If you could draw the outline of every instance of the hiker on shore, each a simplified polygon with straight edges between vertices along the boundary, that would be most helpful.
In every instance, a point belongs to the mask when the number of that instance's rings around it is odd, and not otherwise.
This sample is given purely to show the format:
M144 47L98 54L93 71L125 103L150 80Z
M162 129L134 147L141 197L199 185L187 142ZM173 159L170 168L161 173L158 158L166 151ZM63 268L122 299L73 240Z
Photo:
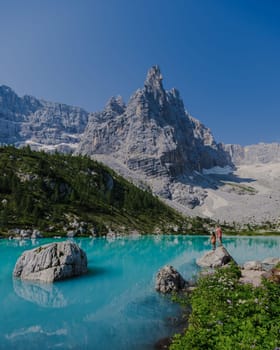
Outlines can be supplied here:
M216 237L218 241L219 245L222 245L222 230L220 226L217 226L216 229Z

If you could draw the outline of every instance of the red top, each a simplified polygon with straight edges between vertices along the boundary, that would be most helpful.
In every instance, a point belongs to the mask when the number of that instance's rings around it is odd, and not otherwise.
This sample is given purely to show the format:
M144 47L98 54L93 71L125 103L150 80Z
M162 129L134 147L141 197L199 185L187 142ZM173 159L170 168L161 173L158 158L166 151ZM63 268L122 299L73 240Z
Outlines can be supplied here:
M222 231L220 227L217 227L216 232L217 238L221 238L222 236Z

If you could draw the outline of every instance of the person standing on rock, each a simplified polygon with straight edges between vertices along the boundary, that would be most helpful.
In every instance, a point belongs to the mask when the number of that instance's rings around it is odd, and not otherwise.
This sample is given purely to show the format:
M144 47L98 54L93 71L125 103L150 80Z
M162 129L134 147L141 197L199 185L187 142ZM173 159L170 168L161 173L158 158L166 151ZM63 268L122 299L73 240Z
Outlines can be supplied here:
M220 246L221 244L222 246L222 230L220 226L217 226L216 229L216 236Z
M216 248L216 235L214 231L211 233L210 241L212 245L212 249L215 250Z

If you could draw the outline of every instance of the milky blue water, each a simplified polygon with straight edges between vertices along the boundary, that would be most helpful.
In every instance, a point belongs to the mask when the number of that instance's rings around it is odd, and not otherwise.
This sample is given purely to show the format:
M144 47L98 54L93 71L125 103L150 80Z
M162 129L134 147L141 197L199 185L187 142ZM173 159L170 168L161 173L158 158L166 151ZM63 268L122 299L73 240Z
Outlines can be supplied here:
M146 236L108 240L104 238L92 239L80 239L76 241L87 254L89 271L88 275L74 279L56 283L52 285L26 283L12 279L12 272L17 259L23 251L51 241L47 240L28 241L0 240L0 349L41 350L48 349L145 350L152 349L155 342L160 338L173 334L177 330L173 319L178 315L179 307L172 303L169 298L157 294L154 289L155 274L164 264L171 264L188 280L198 271L194 260L210 249L209 237L195 236ZM280 248L280 237L250 238L224 238L224 245L239 264L248 260L261 259L272 256L279 256Z

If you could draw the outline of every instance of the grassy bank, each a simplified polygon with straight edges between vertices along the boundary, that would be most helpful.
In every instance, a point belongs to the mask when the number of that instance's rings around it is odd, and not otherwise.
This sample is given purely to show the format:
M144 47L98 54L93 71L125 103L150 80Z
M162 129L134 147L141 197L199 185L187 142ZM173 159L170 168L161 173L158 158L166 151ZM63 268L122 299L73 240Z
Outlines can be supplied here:
M280 346L280 285L269 281L263 281L262 286L255 288L250 285L243 285L238 282L240 275L239 267L233 266L218 270L215 274L199 278L196 289L191 296L189 301L187 295L183 300L191 303L192 312L188 320L189 324L185 332L174 337L170 350L199 350L203 349L212 350L273 350Z

